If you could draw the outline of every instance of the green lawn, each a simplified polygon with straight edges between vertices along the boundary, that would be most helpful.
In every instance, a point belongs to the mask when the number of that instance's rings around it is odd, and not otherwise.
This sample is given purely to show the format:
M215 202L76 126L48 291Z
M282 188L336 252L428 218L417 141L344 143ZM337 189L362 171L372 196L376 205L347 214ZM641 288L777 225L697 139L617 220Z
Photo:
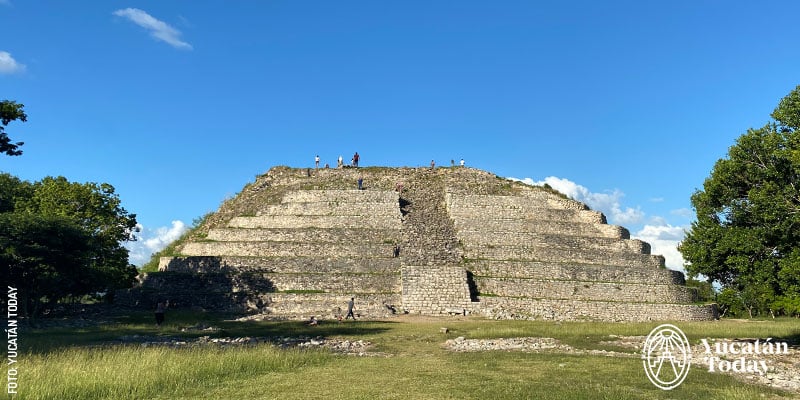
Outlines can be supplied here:
M510 352L453 353L442 348L445 340L456 337L485 338L533 336L553 337L576 348L637 352L633 349L600 343L610 339L609 335L646 335L657 323L624 324L606 323L560 323L532 321L493 321L477 319L446 320L327 322L313 328L298 322L233 322L211 314L170 312L167 326L156 330L148 313L122 317L113 323L92 328L72 329L23 330L20 335L25 351L18 356L19 399L717 399L796 398L791 394L740 382L728 376L693 368L685 382L673 391L662 391L647 381L640 358ZM321 336L371 341L381 356L373 357L334 354L324 350L281 350L266 344L243 347L196 346L189 348L143 347L138 344L121 344L119 337L133 335L153 336L272 337ZM768 338L792 341L796 345L800 336L800 319L676 323L694 341L704 338ZM180 329L200 322L220 329L215 331L184 331ZM450 329L448 334L439 333L441 326Z

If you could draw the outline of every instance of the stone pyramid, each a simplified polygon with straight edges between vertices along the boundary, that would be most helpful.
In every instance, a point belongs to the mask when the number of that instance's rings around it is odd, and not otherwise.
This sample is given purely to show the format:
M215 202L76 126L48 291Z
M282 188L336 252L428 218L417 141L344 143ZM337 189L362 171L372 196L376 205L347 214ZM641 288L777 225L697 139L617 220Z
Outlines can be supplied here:
M355 297L356 311L361 317L382 318L405 313L432 315L462 314L504 319L597 320L607 321L704 320L716 318L715 305L695 304L696 293L685 285L683 273L666 269L662 256L651 255L648 243L630 238L627 229L607 224L604 215L551 190L506 180L484 171L461 167L439 168L369 168L312 169L275 167L226 202L176 247L178 256L161 258L159 272L142 275L136 288L118 295L118 302L150 307L159 299L169 299L173 305L208 309L248 311L261 316L274 319L335 318L345 312L348 299ZM363 191L357 188L358 177L363 177Z

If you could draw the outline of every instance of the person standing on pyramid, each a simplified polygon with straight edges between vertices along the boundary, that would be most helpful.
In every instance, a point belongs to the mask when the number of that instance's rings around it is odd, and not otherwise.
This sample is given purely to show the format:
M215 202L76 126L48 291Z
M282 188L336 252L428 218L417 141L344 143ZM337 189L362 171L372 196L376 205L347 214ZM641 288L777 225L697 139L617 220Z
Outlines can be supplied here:
M353 165L354 167L358 167L359 161L360 156L359 156L358 152L356 152L353 157Z

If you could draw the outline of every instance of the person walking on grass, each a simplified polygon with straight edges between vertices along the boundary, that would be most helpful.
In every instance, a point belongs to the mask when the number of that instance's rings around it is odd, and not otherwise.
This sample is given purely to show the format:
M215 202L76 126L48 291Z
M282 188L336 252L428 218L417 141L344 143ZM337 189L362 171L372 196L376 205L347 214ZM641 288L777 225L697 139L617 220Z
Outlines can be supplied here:
M169 305L169 301L167 300L164 302L158 302L157 305L155 312L155 318L157 327L161 326L165 319L165 312Z
M352 296L350 300L348 303L348 310L345 320L352 317L354 321L356 319L353 312L354 308L354 299Z

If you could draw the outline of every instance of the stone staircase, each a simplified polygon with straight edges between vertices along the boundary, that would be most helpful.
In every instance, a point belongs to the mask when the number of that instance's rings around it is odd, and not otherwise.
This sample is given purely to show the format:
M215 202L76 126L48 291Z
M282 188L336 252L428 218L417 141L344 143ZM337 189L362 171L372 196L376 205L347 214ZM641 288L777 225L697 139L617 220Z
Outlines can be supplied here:
M404 312L429 315L476 314L492 318L625 321L714 319L714 305L693 304L695 292L686 287L682 273L665 269L663 257L650 254L649 244L631 238L626 228L607 224L603 214L588 209L585 205L546 190L502 179L483 171L466 168L367 168L312 171L277 166L248 186L178 245L179 256L161 258L160 272L143 275L137 288L117 294L120 303L152 308L158 299L170 298L172 305L210 309L247 311L278 319L334 318L341 314L351 296L356 298L356 310L362 317L381 318ZM363 176L366 190L356 190L355 180ZM397 182L404 184L402 193L395 192Z
M467 272L461 264L462 257L455 234L455 228L447 212L444 195L444 177L436 171L421 170L419 175L407 182L401 196L401 202L404 206L405 217L402 232L401 253L403 262L402 269L402 302L404 310L411 313L437 315L459 312L465 314L473 309Z

